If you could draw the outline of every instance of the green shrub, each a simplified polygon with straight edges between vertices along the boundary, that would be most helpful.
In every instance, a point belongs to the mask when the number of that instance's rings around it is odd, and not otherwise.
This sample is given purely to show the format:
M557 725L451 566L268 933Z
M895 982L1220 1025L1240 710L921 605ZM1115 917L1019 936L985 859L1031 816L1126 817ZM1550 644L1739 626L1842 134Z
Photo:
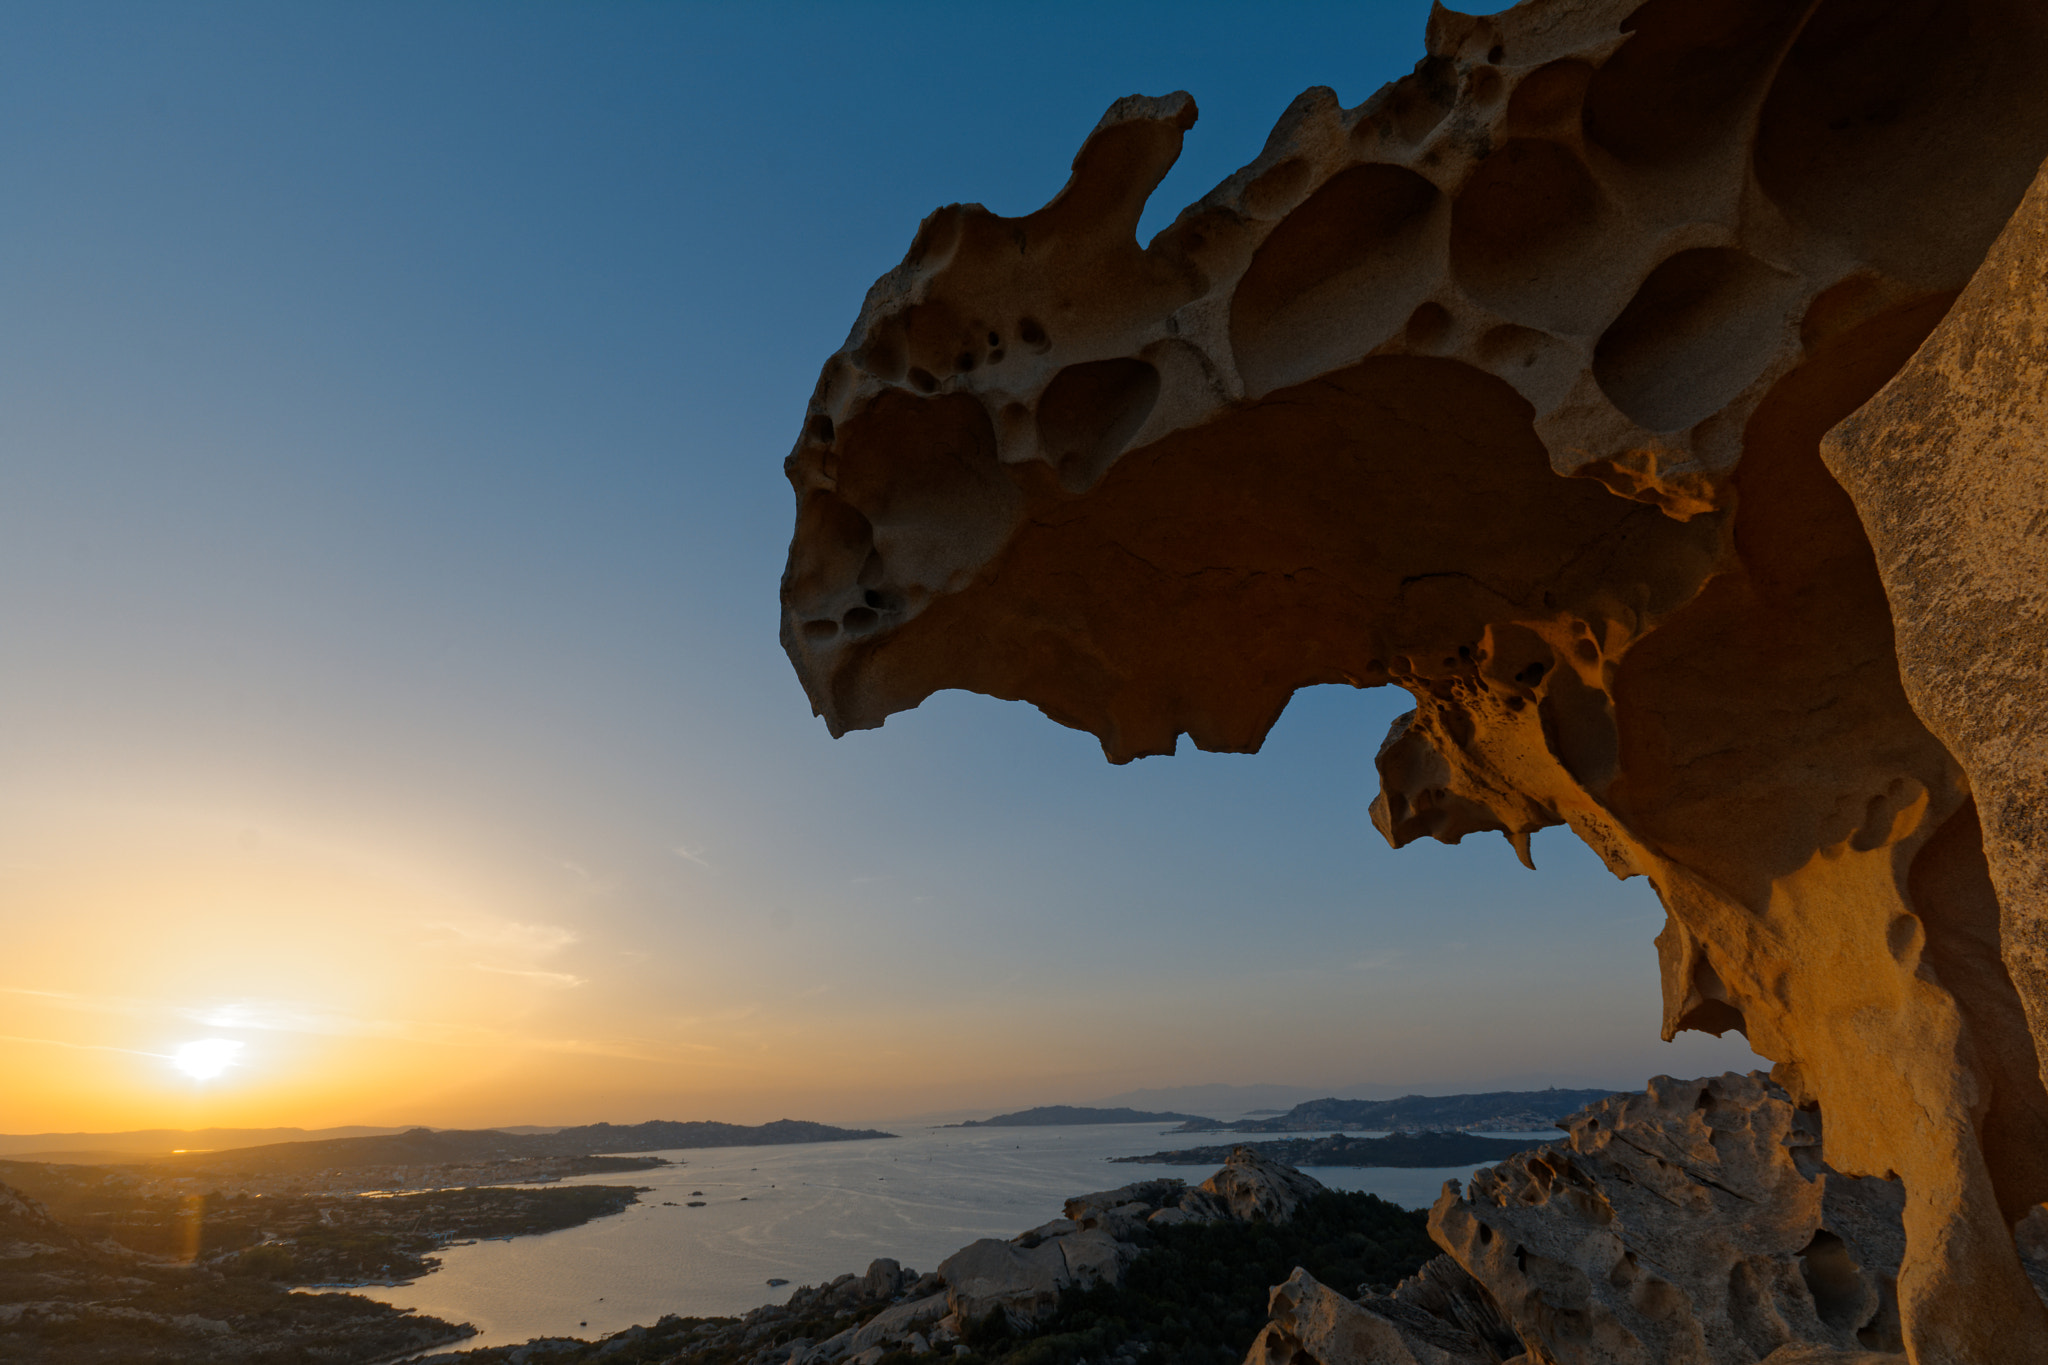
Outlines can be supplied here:
M1193 1224L1157 1229L1151 1246L1128 1267L1122 1285L1065 1293L1051 1321L1021 1340L993 1322L975 1325L965 1338L975 1356L1006 1365L1077 1365L1130 1347L1145 1365L1238 1365L1267 1320L1270 1291L1299 1267L1343 1294L1355 1294L1363 1284L1385 1289L1414 1272L1438 1251L1426 1234L1427 1213L1404 1209L1370 1194L1332 1191L1304 1202L1291 1222L1280 1225L1231 1223Z

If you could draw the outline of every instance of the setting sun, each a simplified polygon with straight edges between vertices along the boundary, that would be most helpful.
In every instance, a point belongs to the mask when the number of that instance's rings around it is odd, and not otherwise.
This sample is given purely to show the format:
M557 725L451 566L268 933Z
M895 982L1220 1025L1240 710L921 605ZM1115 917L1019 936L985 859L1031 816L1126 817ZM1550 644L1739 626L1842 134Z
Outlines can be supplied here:
M245 1044L238 1041L214 1038L193 1041L179 1046L171 1057L172 1065L196 1080L215 1079L235 1063Z

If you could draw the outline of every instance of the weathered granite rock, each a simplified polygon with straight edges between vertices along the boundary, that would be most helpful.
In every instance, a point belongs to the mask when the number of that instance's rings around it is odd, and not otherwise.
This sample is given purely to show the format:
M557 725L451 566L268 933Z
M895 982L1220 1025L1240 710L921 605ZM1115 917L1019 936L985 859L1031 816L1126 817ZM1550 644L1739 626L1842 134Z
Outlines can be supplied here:
M1235 1146L1222 1169L1201 1184L1200 1190L1219 1201L1231 1219L1248 1222L1286 1222L1292 1217L1302 1200L1324 1192L1327 1188L1310 1176L1290 1166L1266 1158L1248 1145Z
M1670 914L1659 941L1666 1029L1743 1030L1798 1099L1821 1102L1838 1170L1903 1178L1907 1251L1898 1282L1905 1341L1920 1360L2048 1359L2048 1322L2014 1254L2009 1225L2048 1196L2048 1094L2041 1073L2048 936L2037 913L2042 820L2040 569L2039 231L2016 226L1954 324L1830 456L1865 513L1822 464L1820 440L1897 374L1979 268L2048 152L2048 9L2030 0L1535 0L1493 17L1434 12L1417 72L1348 111L1318 88L1289 107L1259 157L1142 247L1133 228L1196 116L1187 95L1120 100L1079 151L1070 183L1042 210L1013 220L958 204L933 214L825 367L788 467L799 508L784 589L784 644L833 732L873 725L944 687L1022 699L1099 738L1112 761L1171 752L1181 733L1208 750L1255 750L1296 687L1401 685L1417 702L1380 749L1375 823L1394 844L1497 830L1526 856L1533 831L1567 824L1621 876L1648 876ZM2009 613L2011 644L1985 633Z
M2048 170L2043 170L1965 291L1913 358L1880 393L1827 435L1822 456L1854 501L1871 540L1891 607L1905 692L1920 717L1956 758L1969 778L1991 888L1977 886L1979 902L1995 887L1999 918L1993 927L1985 904L1976 933L1995 937L2037 1039L2048 1038L2048 668L2048 386Z
M1355 1303L1300 1274L1275 1292L1272 1317L1251 1364L1350 1365L1381 1361L1504 1361L1523 1352L1547 1365L1732 1365L1899 1361L1903 1349L1898 1290L1907 1194L1896 1180L1844 1176L1825 1160L1820 1119L1759 1073L1688 1081L1657 1078L1646 1094L1614 1097L1572 1116L1568 1141L1517 1156L1475 1176L1467 1192L1451 1181L1432 1212L1431 1233L1448 1252L1388 1295L1365 1292ZM1920 1361L2027 1360L1994 1344L1972 1355L1919 1353ZM2048 1285L2048 1268L2029 1239L2027 1272Z
M948 1295L941 1291L922 1298L909 1300L893 1305L870 1319L853 1333L848 1344L849 1352L860 1352L875 1346L907 1343L919 1327L937 1321L949 1311Z
M1025 1327L1054 1311L1060 1294L1073 1281L1059 1239L1025 1247L1015 1242L991 1238L974 1241L942 1262L938 1271L947 1283L950 1311L960 1324L977 1324L999 1310L1015 1327Z
M1497 1365L1504 1357L1488 1351L1473 1336L1431 1315L1398 1307L1376 1312L1318 1282L1299 1267L1287 1281L1274 1289L1270 1306L1271 1319L1246 1356L1246 1365Z
M1196 1190L1173 1178L1143 1181L1066 1200L1065 1215L1008 1240L981 1239L942 1262L937 1273L947 1287L947 1316L934 1329L931 1340L945 1343L999 1310L1014 1327L1026 1328L1050 1315L1065 1289L1121 1283L1123 1272L1157 1223L1214 1220L1283 1222L1291 1218L1302 1200L1325 1189L1311 1177L1240 1146L1219 1171Z
M1897 1181L1842 1175L1826 1165L1818 1115L1797 1109L1764 1075L1754 1074L1689 1081L1656 1078L1645 1095L1615 1097L1572 1117L1569 1141L1522 1154L1474 1177L1467 1192L1450 1186L1432 1211L1431 1234L1486 1288L1524 1339L1563 1360L1682 1365L1747 1365L1785 1346L1901 1351L1897 1280L1902 1254L1904 1192Z

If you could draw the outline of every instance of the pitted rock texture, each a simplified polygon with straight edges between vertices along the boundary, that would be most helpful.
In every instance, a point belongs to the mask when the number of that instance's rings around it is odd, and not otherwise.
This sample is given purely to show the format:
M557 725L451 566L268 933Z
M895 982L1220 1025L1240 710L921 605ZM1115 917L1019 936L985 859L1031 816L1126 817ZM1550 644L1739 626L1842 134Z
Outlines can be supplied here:
M1897 1181L1843 1176L1825 1162L1820 1115L1797 1107L1766 1076L1729 1076L1689 1081L1658 1077L1645 1094L1612 1097L1571 1117L1568 1141L1517 1156L1475 1176L1468 1192L1450 1182L1432 1212L1432 1233L1450 1252L1386 1295L1365 1290L1354 1300L1300 1272L1274 1291L1271 1319L1247 1365L1375 1365L1408 1361L1465 1365L1523 1359L1548 1365L1843 1365L1897 1361L1903 1346L1896 1286L1902 1248L1904 1193ZM2026 1360L1995 1347L1991 1354L1938 1359Z
M1880 393L1827 436L1822 455L1855 502L1872 541L1897 628L1901 674L1914 709L1959 760L1974 791L1990 879L2002 911L2003 957L2027 1009L2035 1038L2048 1038L2048 667L2048 395L2048 170L2043 171L1958 302L1907 366Z
M1453 1183L1432 1210L1432 1234L1493 1297L1515 1330L1562 1362L1639 1362L1643 1365L1747 1365L1789 1345L1895 1353L1903 1348L1896 1285L1903 1249L1903 1191L1897 1181L1845 1176L1826 1166L1819 1116L1796 1108L1765 1076L1757 1074L1690 1081L1654 1079L1647 1094L1617 1097L1574 1115L1568 1141L1525 1153L1477 1175L1462 1194Z
M2048 1321L2014 1254L2010 1225L2048 1196L2048 1106L2038 1041L2007 962L2017 936L1989 877L1968 762L1987 763L1903 685L1886 584L1856 506L1820 459L1820 439L1897 374L1971 278L2048 151L2048 9L2031 0L1536 0L1493 18L1434 13L1418 71L1349 111L1315 89L1289 107L1259 158L1141 247L1134 225L1196 116L1188 95L1120 100L1080 150L1069 185L1038 213L1007 220L972 205L940 209L868 297L845 348L827 362L788 468L799 506L784 594L784 639L814 705L835 732L869 726L949 686L1022 700L1099 737L1113 761L1172 752L1180 734L1211 750L1252 751L1299 686L1399 684L1417 701L1380 750L1375 823L1394 844L1497 830L1525 855L1533 831L1566 823L1621 876L1647 875L1670 913L1660 941L1666 1028L1742 1029L1801 1101L1821 1101L1839 1170L1903 1177L1908 1248L1898 1284L1905 1342L1920 1360L2048 1358ZM1989 397L2039 334L2005 331L1960 392ZM1988 672L1935 665L1959 715L1983 714ZM2044 661L2020 650L2008 666L2039 684Z

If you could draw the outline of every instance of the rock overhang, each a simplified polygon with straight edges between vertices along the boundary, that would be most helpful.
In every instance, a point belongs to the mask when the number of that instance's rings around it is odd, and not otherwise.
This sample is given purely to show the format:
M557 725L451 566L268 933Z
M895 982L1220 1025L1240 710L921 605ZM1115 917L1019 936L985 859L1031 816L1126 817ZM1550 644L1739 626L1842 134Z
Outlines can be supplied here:
M872 289L845 348L827 363L788 467L800 508L784 592L784 643L833 732L870 726L946 687L1023 700L1099 738L1112 761L1198 747L1255 750L1297 687L1402 685L1417 701L1381 748L1374 822L1393 843L1497 830L1525 852L1533 830L1568 823L1620 875L1647 874L1672 914L1660 945L1667 1028L1743 1029L1803 1101L1825 1103L1844 1169L1900 1172L1957 1198L1909 1216L1908 1319L1973 1275L1976 1299L2027 1317L1989 1227L2048 1195L2048 1100L2023 1002L2000 958L2000 908L1986 878L1971 775L1918 717L1903 688L1884 578L1854 504L1820 460L1820 439L1897 373L1965 286L2048 151L2048 14L2021 3L1536 2L1493 17L1434 12L1418 70L1350 111L1313 89L1286 110L1261 156L1141 247L1132 230L1196 114L1187 95L1119 100L1081 149L1068 187L1039 213L1012 220L960 205L928 218L904 263Z

